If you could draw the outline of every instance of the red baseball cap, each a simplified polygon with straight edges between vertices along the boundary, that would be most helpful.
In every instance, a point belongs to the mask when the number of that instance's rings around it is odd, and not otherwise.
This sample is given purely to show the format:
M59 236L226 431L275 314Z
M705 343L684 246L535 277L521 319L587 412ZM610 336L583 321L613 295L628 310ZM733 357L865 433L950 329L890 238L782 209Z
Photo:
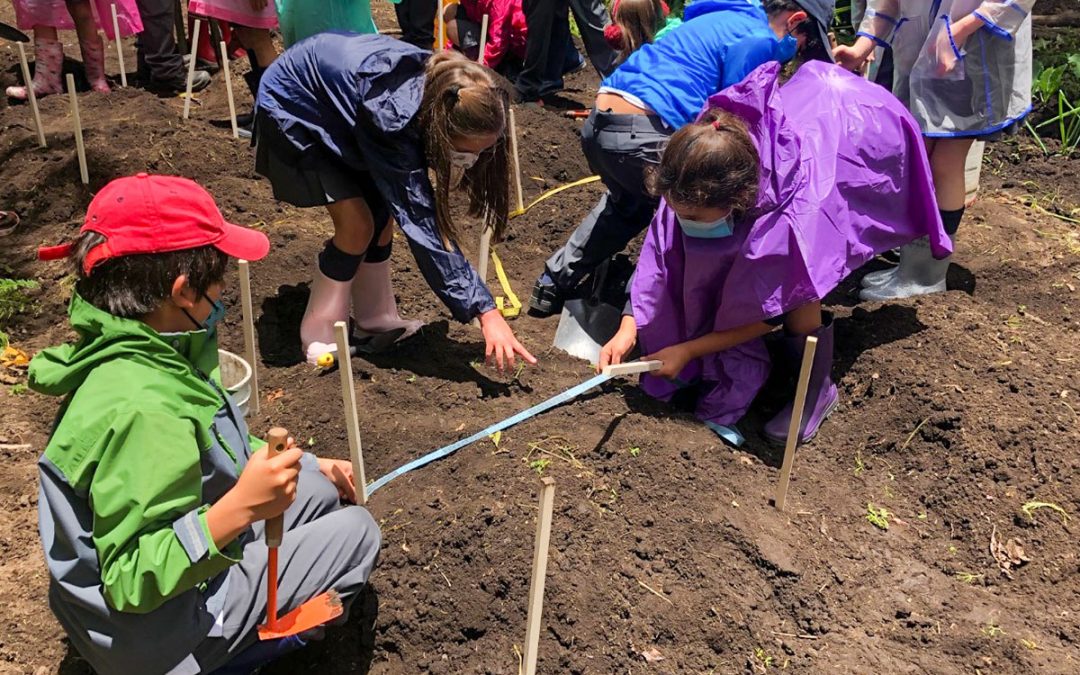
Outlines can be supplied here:
M190 179L141 173L111 181L97 194L89 205L81 232L93 231L107 237L107 241L91 249L83 261L83 271L88 277L95 265L105 260L128 255L171 252L211 245L229 256L254 261L262 258L269 252L269 240L262 232L229 223L224 219L213 198L205 189ZM71 253L71 244L39 250L39 258L46 259L65 257Z

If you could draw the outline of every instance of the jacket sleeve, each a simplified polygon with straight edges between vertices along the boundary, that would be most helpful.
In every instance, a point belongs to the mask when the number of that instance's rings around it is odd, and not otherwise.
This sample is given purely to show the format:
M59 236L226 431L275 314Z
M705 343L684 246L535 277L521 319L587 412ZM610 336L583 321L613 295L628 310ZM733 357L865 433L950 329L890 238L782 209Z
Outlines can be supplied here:
M210 536L205 514L210 505L202 503L199 441L192 421L161 413L132 412L119 416L102 442L106 444L90 487L90 503L93 514L93 540L98 555L105 600L116 610L135 613L149 613L170 599L221 573L241 557L238 544L227 546L228 553L218 550Z
M984 0L974 13L985 25L987 29L999 36L1010 41L1030 14L1036 0Z
M869 0L863 20L857 32L857 36L867 37L873 40L880 46L886 47L890 46L896 31L902 21L900 9L900 0Z
M720 85L720 90L740 82L751 72L763 64L771 60L775 60L774 51L777 44L776 38L757 35L747 37L729 46L725 52Z
M360 122L357 133L364 158L377 188L406 237L417 264L426 281L458 322L466 323L483 313L495 308L494 298L455 242L444 245L436 225L434 192L420 145L408 129L389 135Z
M513 28L513 17L512 4L510 0L494 0L490 4L489 26L488 35L484 56L484 64L491 69L500 64L510 46L510 38Z

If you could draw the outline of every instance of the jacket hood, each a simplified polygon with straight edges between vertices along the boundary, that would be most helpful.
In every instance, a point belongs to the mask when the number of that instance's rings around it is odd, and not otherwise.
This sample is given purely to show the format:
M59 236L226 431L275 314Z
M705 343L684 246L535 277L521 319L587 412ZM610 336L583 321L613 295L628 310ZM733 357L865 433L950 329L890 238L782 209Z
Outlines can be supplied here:
M764 11L759 0L695 0L684 8L683 21L689 21L699 16L719 11L734 12L740 12L752 15L764 15Z
M76 390L96 367L117 359L135 362L167 375L185 380L192 389L204 394L191 402L207 404L214 411L219 405L217 393L204 378L217 375L218 360L216 339L208 337L206 331L169 334L161 334L142 321L118 317L95 307L74 292L69 307L69 321L80 338L75 343L44 349L32 358L29 368L29 385L34 391L51 396L64 396Z

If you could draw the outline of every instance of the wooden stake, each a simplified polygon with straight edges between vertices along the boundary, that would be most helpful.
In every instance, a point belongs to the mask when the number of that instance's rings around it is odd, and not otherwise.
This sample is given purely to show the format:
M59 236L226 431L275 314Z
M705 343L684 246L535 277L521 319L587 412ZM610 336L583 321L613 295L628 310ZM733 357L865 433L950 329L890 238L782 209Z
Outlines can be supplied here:
M114 41L117 53L121 78L121 87L127 87L126 66L125 67L124 57L120 35L116 3L111 3L111 13L112 23L114 30Z
M657 370L663 366L663 362L658 360L652 360L648 361L634 361L606 366L601 373L615 377L623 377Z
M251 392L249 401L253 401L253 406L249 406L254 414L258 414L260 410L260 403L258 379L257 357L250 275L249 262L242 259L238 261L240 276L240 282L242 301L242 315L245 350L245 354L251 368Z
M443 0L437 0L437 27L435 39L436 43L434 51L439 52L444 50L446 40L445 19L444 15L445 9L445 4Z
M509 114L509 125L510 141L513 164L513 175L516 194L518 212L524 212L525 208L523 197L523 192L518 149L518 145L516 129L516 119L514 110L510 107Z
M234 138L239 140L239 131L236 116L236 112L231 79L227 47L226 42L221 41L220 45L221 63L226 86L232 132Z
M478 62L482 65L486 65L484 56L486 47L489 22L489 15L485 13L482 18L479 47Z
M34 90L24 46L21 42L16 44L19 52L21 70L27 91L28 98L38 137L39 146L43 148L47 146L36 97Z
M478 268L478 272L482 282L486 284L490 254L490 244L492 233L491 228L484 227L480 238Z
M796 450L801 433L801 427L810 376L817 346L818 338L810 336L806 340L803 356L786 444L780 477L775 497L775 507L783 512L785 507L788 488Z
M196 61L197 49L201 24L201 19L196 18L194 22L191 44L190 58L187 77L185 98L183 112L183 120L189 119L194 74L196 69Z
M358 504L363 505L367 503L366 479L360 433L357 403L349 353L348 332L347 322L337 321L334 326L338 351L336 357L341 377L343 399L351 458Z
M550 541L555 482L551 477L543 477L541 481L538 522L534 553L532 576L530 585L527 621L527 631L524 650L524 675L536 675L537 654L541 623L548 553Z
M74 124L76 145L80 171L81 180L84 185L89 185L88 169L81 123L81 119L73 74L68 73L66 77L66 80Z

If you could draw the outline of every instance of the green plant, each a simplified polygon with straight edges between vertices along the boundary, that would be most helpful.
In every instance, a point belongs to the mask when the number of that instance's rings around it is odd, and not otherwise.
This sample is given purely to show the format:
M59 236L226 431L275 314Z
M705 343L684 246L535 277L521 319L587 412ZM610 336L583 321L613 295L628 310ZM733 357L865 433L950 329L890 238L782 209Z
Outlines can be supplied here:
M0 278L0 322L6 322L16 315L24 312L32 306L34 301L24 292L38 287L37 281L20 279Z
M1058 505L1053 503L1037 501L1029 501L1021 506L1021 510L1033 521L1035 511L1042 508L1048 508L1059 513L1061 515L1063 523L1067 522L1069 517L1066 511Z
M543 475L543 473L546 469L551 463L550 459L542 458L533 461L529 463L529 467L535 471L539 475Z
M982 633L989 638L995 638L1004 635L1005 631L999 626L989 621L982 629Z
M876 527L882 530L889 530L889 525L888 517L892 514L883 507L875 507L872 503L868 503L866 517L869 522Z
M634 447L629 448L629 453L631 457L635 457L635 458L639 456L641 452L641 448L636 446Z
M985 576L982 574L976 574L968 572L959 572L954 575L957 579L964 583L973 584L977 581L981 581Z
M28 385L25 383L17 383L10 388L10 394L14 396L20 396L25 394L28 390Z
M754 657L766 670L773 665L774 658L766 653L764 649L760 647L756 647L754 650Z

